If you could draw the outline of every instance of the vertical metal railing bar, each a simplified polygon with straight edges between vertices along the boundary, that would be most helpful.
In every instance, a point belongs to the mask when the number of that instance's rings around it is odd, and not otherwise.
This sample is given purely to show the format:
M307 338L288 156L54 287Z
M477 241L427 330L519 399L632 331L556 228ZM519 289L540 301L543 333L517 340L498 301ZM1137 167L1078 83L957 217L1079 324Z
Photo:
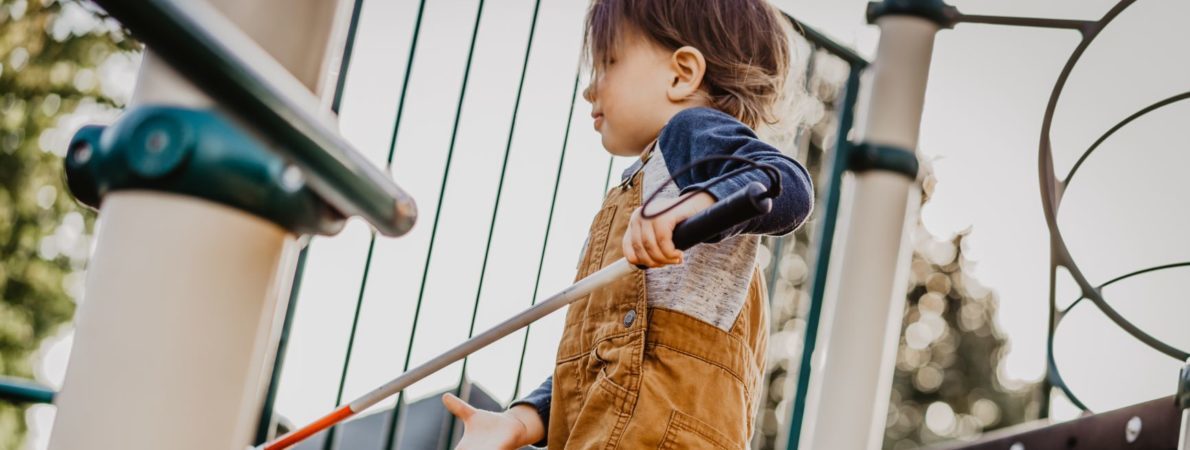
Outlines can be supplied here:
M575 74L571 101L568 113L568 118L565 129L553 187L542 246L534 282L534 289L531 298L531 306L535 305L538 299L540 285L546 251L548 246L560 182L567 150L568 142L581 74L581 63ZM527 347L528 339L532 324L525 328L512 398L515 399L519 398Z
M359 285L354 313L349 335L347 348L345 353L335 399L335 405L342 404L345 384L348 373L358 328L358 324L366 287L370 272L377 234L373 231L370 236L363 273ZM336 438L338 426L334 426L327 430L326 439L323 444L323 448L327 450L337 448Z
M418 46L425 5L426 0L420 0L414 25L409 52L405 66L405 73L403 78L393 130L391 137L389 151L386 162L387 166L391 169L392 164L394 157L396 144L405 107L409 84L411 78L414 60Z
M376 232L370 234L364 269L357 294L357 299L348 341L336 394L335 405L342 404L346 381L353 353L355 339L358 332L358 325L376 244ZM415 23L409 55L406 62L406 68L398 105L398 111L390 144L390 148L386 158L386 169L391 169L397 135L399 129L401 112L403 112L413 62L417 44L424 5L424 0L419 5L418 13ZM356 8L353 14L351 29L353 39L349 40L346 54L349 55L354 45L354 37L363 0L357 0ZM338 426L330 428L327 432L323 447L327 450L338 448L337 439ZM339 83L337 84L340 94L345 83L346 73L340 73Z
M766 282L771 312L773 304L777 301L776 288L780 273L780 265L784 259L786 239L793 239L796 248L796 234L780 237L770 237L766 238L772 245ZM816 67L815 63L819 49L817 44L807 40L809 47L809 54L803 73L803 89L807 96ZM811 127L799 125L798 131L795 135L794 144L800 155L804 147L812 147L809 143L810 139L802 139L803 133L812 133ZM764 440L764 433L757 432L753 433L752 447L761 448ZM777 320L773 320L771 313L768 333L772 334L777 331L781 325ZM761 398L767 398L770 388L769 383L765 382L761 387ZM795 302L793 314L795 317L797 308ZM797 159L798 155L789 155ZM797 300L801 302L801 296Z
M436 236L440 222L442 207L445 201L445 194L448 181L462 113L473 62L479 27L481 22L485 0L479 0L471 37L461 85L460 93L453 121L451 134L441 183L428 247L426 254L409 340L402 372L407 371L411 362L422 304L436 241ZM392 413L389 431L385 448L394 449L403 426L404 390L398 396L397 404Z
M601 199L605 195L610 187L610 183L612 170L615 160L615 156L610 156L608 164L607 173L605 177L605 185L601 194Z
M273 424L272 419L282 370L288 345L288 338L291 329L309 249L308 239L299 254L289 295L288 303L276 352L271 376L253 444L258 445L267 441ZM336 115L340 110L346 78L353 52L363 0L355 0L348 28L345 45L339 66L331 108Z
M489 223L489 228L482 260L480 273L467 336L469 340L473 337L486 275L497 217L500 207L510 154L518 118L530 56L533 46L541 0L535 0L530 25L528 38L525 50L507 138L495 196L495 200ZM470 356L463 358L459 381L453 393L465 401L470 402L470 387L464 388L467 383L467 370ZM448 433L443 445L444 450L449 450L456 434L457 421L454 415L448 413Z
M817 340L817 335L833 243L841 191L842 178L847 168L852 145L848 137L854 118L854 108L858 94L862 65L852 63L850 68L839 115L839 123L835 138L835 148L831 158L831 168L828 174L826 199L822 214L823 219L817 235L819 249L815 252L815 269L811 287L810 306L807 315L805 335L790 419L790 425L784 447L787 450L796 450L798 447L805 408L810 374L811 359Z
M292 327L294 312L308 255L308 245L300 251L295 271L294 280L292 285L287 308L275 357L274 366L261 414L253 444L258 445L262 444L270 438L270 433L273 423L274 406L279 385L279 380L287 349L289 333Z
M337 114L340 110L347 74L354 49L363 2L363 0L355 0L354 2L345 44L338 71L334 94L331 107L333 112Z
M773 246L767 278L767 291L769 295L770 304L776 300L775 291L779 273L779 266L784 256L784 247L785 239L796 239L792 234L787 237L776 237L769 239ZM808 93L816 65L815 63L819 48L817 44L807 41L809 45L809 54L804 72L803 89ZM809 141L800 138L802 133L811 133L810 127L801 127L795 138L796 145L800 150L804 142ZM774 331L774 327L778 326L775 320L770 325L770 332Z

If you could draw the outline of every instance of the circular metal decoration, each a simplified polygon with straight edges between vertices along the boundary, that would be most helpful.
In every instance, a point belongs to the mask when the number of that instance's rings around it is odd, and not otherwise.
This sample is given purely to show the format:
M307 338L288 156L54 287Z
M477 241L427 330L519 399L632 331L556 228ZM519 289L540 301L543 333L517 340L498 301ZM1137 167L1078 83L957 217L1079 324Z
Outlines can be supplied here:
M1159 352L1184 362L1190 354L1151 335L1127 319L1108 303L1103 296L1103 288L1127 279L1155 271L1190 266L1190 261L1173 263L1139 269L1117 277L1098 285L1092 285L1074 259L1058 225L1058 213L1065 190L1069 187L1079 169L1098 147L1118 131L1147 114L1167 106L1190 98L1190 91L1177 94L1153 103L1129 115L1106 131L1084 151L1065 177L1059 179L1055 172L1051 138L1052 124L1057 104L1071 73L1085 52L1106 27L1130 6L1134 4L1136 0L1123 0L1113 6L1099 21L1076 22L1070 27L1081 32L1082 38L1065 64L1051 93L1044 116L1040 135L1039 162L1040 194L1051 243L1051 262L1050 317L1047 341L1047 381L1062 391L1074 405L1085 411L1090 411L1067 386L1058 368L1054 354L1055 334L1062 320L1071 309L1087 300L1113 323L1138 341ZM1078 287L1081 296L1066 307L1057 307L1055 283L1058 268L1064 268Z

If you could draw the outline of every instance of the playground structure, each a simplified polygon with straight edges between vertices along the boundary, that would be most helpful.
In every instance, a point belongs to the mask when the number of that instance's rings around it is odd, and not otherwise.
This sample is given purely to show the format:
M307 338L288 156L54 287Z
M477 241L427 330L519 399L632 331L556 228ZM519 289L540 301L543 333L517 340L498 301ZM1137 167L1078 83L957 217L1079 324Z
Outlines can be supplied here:
M361 2L303 2L302 6L244 5L159 0L132 5L117 1L99 2L149 46L132 109L120 123L107 129L86 128L75 137L66 161L72 191L80 200L101 207L103 227L89 273L87 306L79 314L79 331L64 390L53 399L59 409L51 448L242 448L268 439L285 334L296 297L289 294L306 236L338 233L346 216L363 217L380 234L397 237L408 231L417 215L411 199L334 131L333 119L324 112L337 109ZM788 448L874 448L880 445L904 291L907 229L917 211L917 134L935 32L963 22L1073 29L1084 36L1058 80L1047 111L1040 151L1042 196L1054 246L1054 264L1074 274L1084 297L1139 340L1181 361L1188 355L1148 335L1114 311L1066 252L1055 217L1061 195L1074 173L1059 182L1053 171L1048 134L1058 96L1083 49L1133 1L1123 0L1099 21L1027 19L964 15L938 1L888 1L872 4L867 15L883 30L877 56L871 64L802 25L807 40L847 62L850 69L843 95L823 198L805 346L786 438ZM1138 416L1145 430L1121 448L1171 448L1170 439L1184 449L1187 424L1176 419L1188 405L1189 374L1182 374L1176 405L1169 399L978 444L969 448L1050 448L1076 435L1088 443L1099 429L1123 430ZM278 28L266 11L283 10L308 27ZM1190 96L1181 93L1138 112L1104 135L1101 141L1134 118ZM1079 404L1058 373L1051 346L1049 380ZM400 433L398 408L388 433L388 449ZM153 371L129 372L140 359L154 360ZM1052 304L1051 339L1064 312ZM23 399L45 401L49 395L32 387ZM127 405L127 414L103 414L114 404ZM139 423L136 435L127 432L127 423ZM846 218L838 237L836 218ZM338 80L327 78L338 67Z

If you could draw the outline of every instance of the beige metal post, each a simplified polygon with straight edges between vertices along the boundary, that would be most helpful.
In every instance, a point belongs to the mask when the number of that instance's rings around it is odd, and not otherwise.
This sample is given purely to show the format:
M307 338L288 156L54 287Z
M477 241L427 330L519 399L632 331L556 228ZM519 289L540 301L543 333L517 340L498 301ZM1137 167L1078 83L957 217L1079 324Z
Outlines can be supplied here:
M917 182L903 174L882 169L851 174L844 185L837 246L842 257L831 267L824 302L822 329L812 362L812 371L800 448L809 449L877 449L881 446L908 277L907 272L910 252L909 233L915 223L919 194ZM891 15L876 20L882 31L875 62L868 73L857 119L858 141L864 144L915 151L934 36L940 26L933 21L909 15Z
M64 384L56 402L59 407L49 448L57 450L100 449L141 450L241 450L250 445L271 365L295 265L300 239L277 225L247 213L215 203L173 194L144 191L126 191L107 194L100 213L96 249L90 260L84 300L77 314L75 339ZM340 1L308 0L218 0L212 4L283 65L311 92L331 92L320 87L338 52L346 15ZM135 105L160 104L202 108L213 102L149 51L144 60L133 101Z

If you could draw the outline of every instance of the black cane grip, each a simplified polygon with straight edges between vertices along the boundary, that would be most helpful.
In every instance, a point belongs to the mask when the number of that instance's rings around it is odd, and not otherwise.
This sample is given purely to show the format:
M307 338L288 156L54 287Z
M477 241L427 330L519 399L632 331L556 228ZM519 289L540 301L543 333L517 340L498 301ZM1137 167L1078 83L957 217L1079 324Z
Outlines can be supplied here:
M767 189L761 182L752 181L742 189L693 216L676 225L673 232L673 241L676 248L686 250L717 236L726 229L771 211L772 199L765 197Z

